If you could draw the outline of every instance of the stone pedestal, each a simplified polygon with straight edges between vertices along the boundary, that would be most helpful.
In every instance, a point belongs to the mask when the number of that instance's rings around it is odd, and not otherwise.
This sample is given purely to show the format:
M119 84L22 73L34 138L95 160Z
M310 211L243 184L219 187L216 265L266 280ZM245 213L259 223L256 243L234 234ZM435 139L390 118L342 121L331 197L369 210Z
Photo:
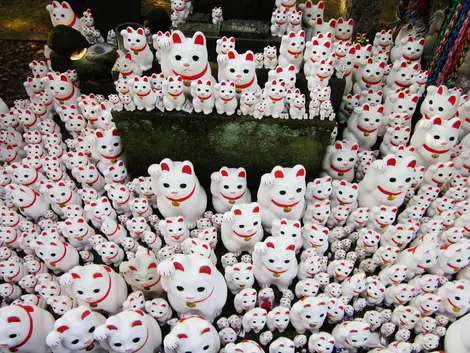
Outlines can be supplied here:
M345 13L343 17L347 18L351 18L355 20L354 27L354 33L366 33L373 38L377 29L378 23L380 19L383 6L384 6L384 0L340 0L345 3Z
M290 166L301 164L306 167L308 180L313 179L318 173L335 122L316 120L284 120L269 118L258 120L251 117L227 116L215 114L206 115L171 112L160 113L156 111L150 112L126 112L113 113L114 120L122 138L129 165L129 172L134 176L147 175L147 169L151 164L160 162L165 157L175 160L190 160L194 165L202 185L207 189L210 184L210 174L225 165L232 167L244 166L248 174L248 187L256 189L263 174L270 171L275 165Z

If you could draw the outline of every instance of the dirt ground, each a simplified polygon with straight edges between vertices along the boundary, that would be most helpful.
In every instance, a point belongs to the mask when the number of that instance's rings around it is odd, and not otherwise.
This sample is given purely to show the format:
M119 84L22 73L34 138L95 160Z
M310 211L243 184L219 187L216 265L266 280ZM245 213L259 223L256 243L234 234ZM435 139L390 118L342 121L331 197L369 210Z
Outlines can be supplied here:
M51 25L49 15L45 8L50 2L49 0L0 0L0 31L25 32L47 32L51 30ZM395 20L395 0L385 0L385 5L382 12L381 25L385 26ZM142 14L146 14L151 9L156 6L160 6L166 8L170 11L170 0L142 0ZM339 12L342 0L323 0L326 4L326 18L340 17ZM301 0L299 3L305 1Z

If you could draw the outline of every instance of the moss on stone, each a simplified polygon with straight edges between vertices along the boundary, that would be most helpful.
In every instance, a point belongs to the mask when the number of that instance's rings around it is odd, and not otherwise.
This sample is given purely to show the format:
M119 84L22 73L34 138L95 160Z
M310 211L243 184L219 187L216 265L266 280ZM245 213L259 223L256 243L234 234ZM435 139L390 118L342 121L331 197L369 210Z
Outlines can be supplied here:
M291 166L302 163L306 168L310 179L320 170L322 160L334 123L329 121L311 120L300 121L266 118L260 121L247 117L234 116L230 117L213 114L206 116L198 114L177 113L129 112L113 113L115 122L120 132L129 162L129 168L132 175L146 175L148 166L166 157L176 160L191 160L203 185L208 187L210 182L210 174L224 165L233 167L242 166L247 169L249 186L256 187L262 175L272 169L276 165Z
M80 50L89 46L88 42L82 34L78 31L70 27L63 25L57 25L49 34L47 43L50 48L54 51L60 54L69 54Z

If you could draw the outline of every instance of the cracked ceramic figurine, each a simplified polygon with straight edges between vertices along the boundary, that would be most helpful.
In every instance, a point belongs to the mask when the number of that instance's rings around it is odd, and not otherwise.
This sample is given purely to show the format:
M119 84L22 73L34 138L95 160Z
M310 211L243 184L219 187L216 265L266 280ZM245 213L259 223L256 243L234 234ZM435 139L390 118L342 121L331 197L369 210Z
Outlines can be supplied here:
M162 336L160 328L155 319L140 310L127 310L115 315L108 317L103 325L96 327L94 334L94 338L98 341L106 344L111 347L111 351L121 353L133 351L138 351L144 353L151 353L162 344Z
M158 271L162 278L162 287L168 294L169 301L173 309L182 315L191 314L201 315L211 322L219 315L227 299L227 288L224 277L214 266L210 260L197 255L182 255L178 254L170 259L166 259L158 265Z
M122 307L122 303L127 299L127 287L123 278L107 266L91 264L86 266L76 266L60 278L61 285L67 286L71 294L77 299L79 304L83 304L87 305L93 309L100 310L112 314L117 313Z
M163 291L161 283L161 277L157 270L158 262L154 253L144 248L141 247L137 250L135 258L131 259L120 264L119 271L123 276L127 283L131 285L133 291L139 290L143 292L146 297L156 296L160 298L163 294Z
M261 287L267 287L271 285L275 285L281 290L287 289L297 274L298 265L295 256L295 242L287 237L269 237L263 242L257 243L254 250L253 259L254 275Z
M299 220L303 215L305 207L305 193L306 189L305 178L306 173L305 168L301 165L297 165L292 168L284 168L280 166L275 166L271 172L262 176L260 186L258 190L258 201L261 207L261 216L264 228L268 231L271 229L273 220L283 218L294 220Z
M197 316L190 316L180 319L172 328L171 332L164 338L163 345L166 353L181 353L189 351L202 351L210 353L218 353L220 346L220 340L216 329L208 322L202 318Z
M226 249L232 253L239 254L243 251L253 252L254 246L263 238L263 228L261 224L260 206L256 203L251 203L249 204L237 204L233 206L231 211L226 212L224 215L221 232L221 239Z
M167 77L174 75L181 76L185 94L189 96L192 81L200 80L205 81L210 80L214 85L215 81L211 74L211 69L208 62L208 56L205 35L201 32L195 32L192 38L186 38L180 30L174 30L170 37L161 38L161 65L163 74Z
M12 352L25 353L33 351L39 353L49 353L50 349L46 343L46 336L53 330L54 324L54 318L49 312L36 306L24 305L10 305L0 309L0 319L4 329L0 334L0 340L2 348L6 351Z
M212 204L217 213L224 213L230 211L234 204L251 203L251 195L250 191L247 187L247 179L246 170L243 168L234 168L222 167L220 170L211 174L211 184Z
M104 324L106 319L102 314L92 311L85 304L68 311L61 317L55 321L53 330L46 336L46 344L51 348L53 352L61 352L65 353L78 352L83 350L87 352L99 353L107 351L111 349L106 342L96 342L93 334L96 328Z
M152 185L157 195L157 199L158 209L164 217L183 216L190 230L196 227L197 217L201 217L206 208L207 198L205 191L201 186L195 173L192 163L188 161L175 162L167 158L156 164L149 166L149 173L152 178Z
M123 38L123 42L124 48L131 52L132 57L141 67L143 71L151 69L154 57L148 45L146 35L145 37L144 29L140 28L136 30L132 27L128 27L120 32Z

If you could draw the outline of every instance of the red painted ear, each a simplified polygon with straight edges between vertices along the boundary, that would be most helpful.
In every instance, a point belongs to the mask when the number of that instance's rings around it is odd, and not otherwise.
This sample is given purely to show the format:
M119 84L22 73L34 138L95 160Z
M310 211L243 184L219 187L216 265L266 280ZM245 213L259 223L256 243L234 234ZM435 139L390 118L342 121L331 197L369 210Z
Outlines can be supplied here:
M119 131L117 129L113 129L112 132L112 136L119 136Z
M204 35L200 34L198 34L194 39L194 44L204 46L205 44L205 39Z
M180 33L174 32L173 31L172 37L173 43L176 44L181 44L182 42L182 40L179 34Z
M21 322L19 318L16 316L10 316L12 317L8 317L7 322L10 323L17 323L15 322L19 323Z
M64 332L69 329L69 327L64 325L59 327L58 326L57 331L62 334Z
M72 272L71 274L73 279L80 279L81 277L77 274Z
M417 163L416 160L414 160L410 162L407 167L411 168L415 168Z
M131 326L131 327L142 326L142 322L139 320L137 320L133 322Z
M209 266L203 266L199 269L199 273L204 274L211 275L212 270L211 269Z
M295 251L295 245L292 244L290 245L285 249L288 250Z
M238 177L240 178L244 178L245 180L246 176L246 172L245 171L241 171L238 173Z
M164 171L168 171L169 173L170 169L170 168L168 164L164 162L163 161L160 165L161 170Z
M279 178L283 179L284 178L284 174L282 170L276 170L274 174L274 175L275 178Z
M353 151L357 151L359 146L357 145L359 144L354 144L351 149Z
M296 176L297 177L301 177L305 176L305 170L303 167L297 171Z
M275 249L275 247L273 243L271 242L267 242L266 245L269 249L270 248Z
M139 28L137 31L138 34L140 35L144 35L144 32L142 28Z
M112 325L107 325L107 328L110 330L118 330L116 326Z
M189 165L185 165L184 167L183 165L182 172L182 173L192 175L193 173L192 174L192 169Z
M236 54L233 50L229 50L227 53L228 58L231 59L231 60L236 58Z
M97 131L96 134L97 137L99 138L103 138L104 136L102 132L101 131Z
M259 206L255 206L253 210L253 213L259 213L260 209L259 210Z
M178 262L174 262L173 265L175 270L178 270L184 272L184 268L182 264Z
M129 266L129 269L132 271L137 271L137 268L133 266Z
M458 129L459 129L461 125L461 121L459 120L457 120L452 126L453 128Z
M177 222L182 223L184 222L184 220L181 216L180 218L178 218Z
M81 316L82 321L83 320L88 316L92 313L91 312L90 310L87 310L83 312Z
M390 158L387 162L387 166L396 166L396 159L394 158Z
M149 270L153 268L155 268L156 270L157 266L156 263L152 262L148 267Z
M442 125L442 119L440 118L436 118L435 120L434 118L433 124L436 125Z
M179 334L177 335L178 339L182 339L187 338L189 337L185 334Z
M62 81L67 82L68 80L67 76L64 74L60 75L61 82Z
M442 95L443 93L443 86L439 86L437 93L437 94Z
M457 100L456 96L450 96L448 100L448 101L451 105L455 105L456 103L456 98Z
M220 171L222 172L220 172L223 177L228 177L228 172L224 169L222 170Z
M254 61L254 56L252 52L248 52L246 55L246 60L249 61Z
M93 275L93 279L102 278L103 278L103 275L100 273L96 273L94 274Z

